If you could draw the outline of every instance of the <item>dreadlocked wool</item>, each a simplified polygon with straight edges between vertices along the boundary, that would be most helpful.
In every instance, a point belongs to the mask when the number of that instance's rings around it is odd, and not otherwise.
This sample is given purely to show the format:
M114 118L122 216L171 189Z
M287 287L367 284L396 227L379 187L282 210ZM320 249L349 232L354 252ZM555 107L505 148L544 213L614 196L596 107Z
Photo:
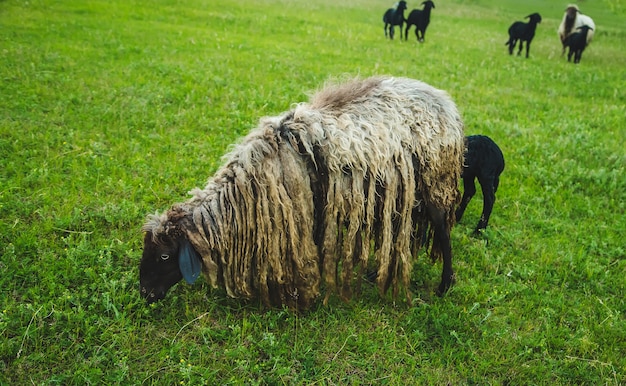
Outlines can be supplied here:
M164 214L152 216L143 228L157 243L169 237L167 230L173 226L182 231L202 260L202 271L212 287L224 287L230 297L251 299L258 298L266 305L285 305L301 309L308 308L323 291L325 304L332 292L348 299L361 281L365 269L376 270L379 290L383 295L391 286L394 296L403 288L410 302L408 286L414 256L420 247L431 242L429 226L428 205L444 210L448 230L454 224L454 209L459 200L458 188L464 149L463 123L455 105L446 93L416 80L390 77L376 77L325 87L310 100L277 117L265 118L225 156L225 163L203 189L193 189L191 200L174 206ZM435 260L441 252L433 246L431 255Z

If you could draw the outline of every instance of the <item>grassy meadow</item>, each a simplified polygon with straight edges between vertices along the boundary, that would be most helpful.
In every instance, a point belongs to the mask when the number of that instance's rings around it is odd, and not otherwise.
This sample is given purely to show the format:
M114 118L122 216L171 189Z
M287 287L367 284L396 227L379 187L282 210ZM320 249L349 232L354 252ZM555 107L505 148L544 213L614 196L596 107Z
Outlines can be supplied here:
M134 384L165 385L232 384L615 385L626 384L626 8L621 0L586 0L578 5L597 22L596 36L577 66L563 58L556 31L567 2L554 0L436 0L425 43L384 39L382 13L395 1L269 0L62 0L0 0L0 385L53 384ZM138 272L145 216L187 199L190 188L203 185L221 164L221 156L263 116L284 112L329 80L380 74L417 78L449 92L461 111L469 134L489 134L504 151L506 163L489 228L482 237L471 236L483 203L479 192L452 233L457 283L445 298L434 296L442 268L422 255L415 264L412 280L413 307L365 285L362 295L347 303L336 298L303 314L284 309L263 310L258 303L234 300L200 280L194 286L178 283L164 301L147 307L138 294ZM535 11L543 15L528 58L507 55L508 25ZM409 9L421 7L419 2L408 1Z

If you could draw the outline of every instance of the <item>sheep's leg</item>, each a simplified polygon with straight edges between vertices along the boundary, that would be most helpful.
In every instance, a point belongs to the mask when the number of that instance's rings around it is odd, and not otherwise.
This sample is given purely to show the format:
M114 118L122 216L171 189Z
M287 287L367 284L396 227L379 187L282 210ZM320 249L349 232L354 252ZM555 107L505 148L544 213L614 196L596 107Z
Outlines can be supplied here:
M454 274L452 266L452 256L450 234L450 229L446 226L444 221L438 228L434 236L434 242L440 244L442 252L443 265L442 274L442 279L437 291L440 296L442 296L450 289L454 282Z
M476 192L475 182L473 176L469 177L463 178L463 182L464 190L461 202L459 207L455 213L457 223L461 219L467 206Z
M406 27L404 27L404 39L405 41L409 41L409 30L413 24L406 23ZM415 33L417 33L417 26L415 26Z
M388 30L388 25L386 22L384 27L385 37L389 36L388 35L387 28Z
M499 175L497 175L494 180L494 185L493 183L494 189L494 195L497 192L499 185L500 180Z
M452 255L450 233L450 228L446 220L446 212L431 205L428 205L428 213L434 227L434 233L431 254L434 257L441 255L443 262L442 279L437 291L438 295L442 296L447 292L454 282L454 274L452 266Z
M489 220L495 201L495 197L496 181L492 178L479 178L479 183L480 183L483 195L483 210L479 221L476 227L475 231L478 232L482 229L484 229L487 227Z
M529 56L530 43L532 42L528 41L527 40L526 47L526 58L530 57Z
M394 26L392 23L389 28L389 36L392 41L394 37Z
M520 56L523 49L523 44L524 46L523 42L525 41L521 40L520 39L519 49L517 55Z
M572 61L571 60L571 58L574 52L573 51L571 47L570 48L568 54L568 62Z
M513 53L514 48L516 44L516 40L511 37L510 36L508 43L507 43L509 47L509 54L512 55Z

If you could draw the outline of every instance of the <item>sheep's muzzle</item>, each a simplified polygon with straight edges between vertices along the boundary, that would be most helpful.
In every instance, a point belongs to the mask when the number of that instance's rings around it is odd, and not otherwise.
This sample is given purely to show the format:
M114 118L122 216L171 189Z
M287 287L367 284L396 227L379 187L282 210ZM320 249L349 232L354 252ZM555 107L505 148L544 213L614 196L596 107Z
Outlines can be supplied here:
M165 298L167 291L168 290L158 289L154 289L156 288L149 289L145 286L141 286L140 293L141 297L145 299L148 304L150 304L156 302Z

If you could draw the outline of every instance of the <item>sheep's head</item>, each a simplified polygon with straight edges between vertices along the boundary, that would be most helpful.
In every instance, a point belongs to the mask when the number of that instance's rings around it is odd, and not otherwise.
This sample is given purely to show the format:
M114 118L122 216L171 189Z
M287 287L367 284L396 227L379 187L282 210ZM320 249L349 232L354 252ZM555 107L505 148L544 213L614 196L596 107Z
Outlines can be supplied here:
M397 8L398 11L403 11L407 9L407 5L405 1L401 0L403 1L399 1Z
M184 278L189 283L193 283L200 274L202 265L200 257L186 237L179 221L172 221L171 210L168 216L152 216L143 229L146 233L144 239L144 248L140 266L140 295L150 303L163 299L170 288Z
M429 8L435 8L435 4L430 0L426 0L428 1L424 1L422 4L424 7L424 9Z
M528 18L531 22L535 23L539 23L543 20L542 19L539 13L534 13L529 15L525 18Z
M571 4L569 4L565 11L568 19L574 20L576 17L577 13L579 13L580 12L578 7L576 5Z

